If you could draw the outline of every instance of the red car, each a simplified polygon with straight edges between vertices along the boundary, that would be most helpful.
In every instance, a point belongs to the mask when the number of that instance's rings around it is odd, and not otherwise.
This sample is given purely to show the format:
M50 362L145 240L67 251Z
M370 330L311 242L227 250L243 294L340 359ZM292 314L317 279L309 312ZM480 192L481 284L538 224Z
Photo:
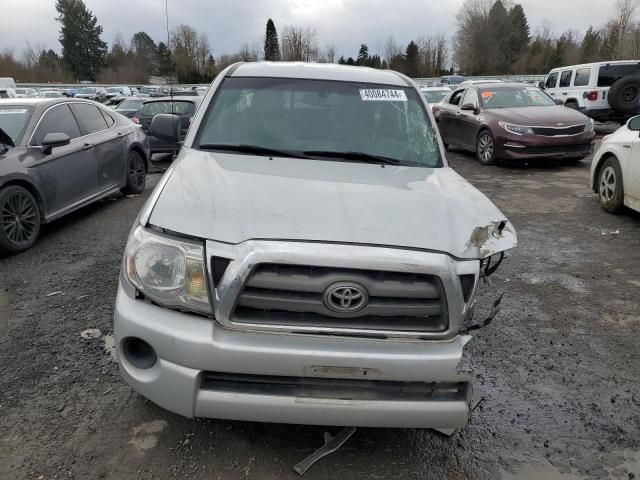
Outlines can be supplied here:
M484 165L493 165L498 159L544 158L581 160L592 153L595 135L593 120L575 110L559 105L549 96L537 87L516 83L485 83L457 89L432 108L445 146L453 146L474 151L478 160Z

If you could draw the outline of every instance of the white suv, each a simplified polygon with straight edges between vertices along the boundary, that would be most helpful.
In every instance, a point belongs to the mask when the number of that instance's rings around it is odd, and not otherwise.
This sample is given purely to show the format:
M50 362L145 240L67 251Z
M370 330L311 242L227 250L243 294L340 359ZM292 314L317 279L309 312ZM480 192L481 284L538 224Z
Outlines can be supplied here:
M624 122L631 117L640 113L640 60L602 62L564 67L553 69L541 85L552 98L562 100L567 107L577 109L598 121L616 120Z

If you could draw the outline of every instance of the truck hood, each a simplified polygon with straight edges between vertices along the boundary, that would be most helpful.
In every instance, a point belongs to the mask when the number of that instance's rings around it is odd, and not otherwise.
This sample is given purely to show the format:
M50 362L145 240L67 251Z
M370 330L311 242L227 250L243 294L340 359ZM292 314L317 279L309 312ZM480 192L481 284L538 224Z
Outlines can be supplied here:
M164 182L149 219L150 224L187 235L235 244L251 239L313 241L362 244L421 249L446 253L458 258L483 258L514 247L517 242L514 228L492 202L450 168L423 168L288 158L278 158L198 151L184 147Z

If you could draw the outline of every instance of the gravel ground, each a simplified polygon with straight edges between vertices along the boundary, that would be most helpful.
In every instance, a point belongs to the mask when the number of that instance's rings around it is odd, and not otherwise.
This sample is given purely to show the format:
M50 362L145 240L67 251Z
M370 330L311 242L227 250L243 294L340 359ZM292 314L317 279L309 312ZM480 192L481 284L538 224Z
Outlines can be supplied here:
M478 165L469 154L451 152L448 156L453 167L496 202L517 226L520 242L491 283L482 287L477 313L487 312L494 299L504 291L503 309L491 325L477 332L467 350L472 361L479 404L468 427L449 438L433 431L360 429L339 451L318 463L305 475L309 478L518 479L640 478L640 360L637 343L640 333L640 215L630 212L615 216L603 212L587 187L589 161L558 165L551 162L517 163L488 168ZM210 479L297 479L291 467L322 444L323 428L180 418L163 410L133 392L120 378L111 350L112 315L121 258L129 228L160 174L151 174L147 191L138 197L114 196L44 228L40 243L25 253L0 260L0 479L152 479L177 478Z

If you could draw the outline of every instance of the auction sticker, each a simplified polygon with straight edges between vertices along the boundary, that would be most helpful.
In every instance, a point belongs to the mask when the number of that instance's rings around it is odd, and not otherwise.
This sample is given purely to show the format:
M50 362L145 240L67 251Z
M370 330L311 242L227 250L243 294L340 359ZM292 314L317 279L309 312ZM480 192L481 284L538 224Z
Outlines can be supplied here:
M0 109L0 114L22 114L27 113L27 109Z
M384 89L361 89L359 90L362 101L396 101L407 102L407 98L404 90Z

